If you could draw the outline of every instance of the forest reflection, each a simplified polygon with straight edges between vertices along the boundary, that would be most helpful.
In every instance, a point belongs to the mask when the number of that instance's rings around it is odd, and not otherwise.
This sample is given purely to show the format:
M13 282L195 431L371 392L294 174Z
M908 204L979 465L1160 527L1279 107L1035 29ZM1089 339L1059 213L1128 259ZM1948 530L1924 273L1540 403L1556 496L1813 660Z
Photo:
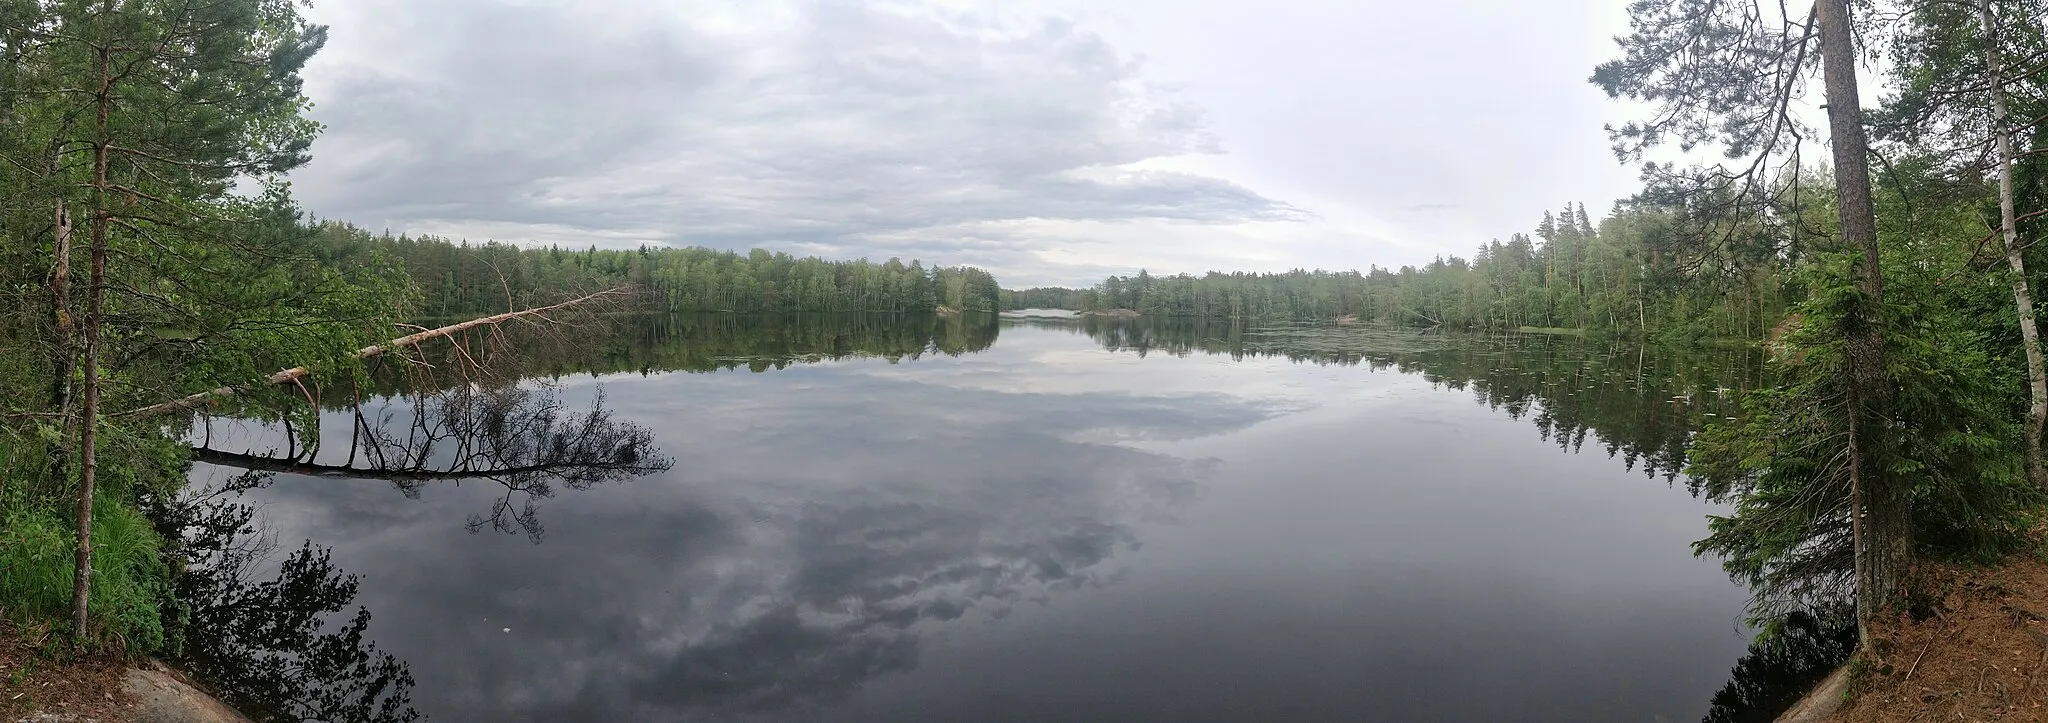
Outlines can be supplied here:
M169 540L179 540L185 568L175 577L173 593L181 612L172 626L179 644L172 657L182 669L203 681L215 695L249 717L263 721L324 721L334 723L409 723L422 717L412 704L415 682L409 665L386 652L365 636L372 616L364 606L348 612L357 595L359 579L334 565L330 549L306 541L276 563L277 542L255 523L255 505L205 495L150 509L151 518ZM251 486L260 480L243 479L236 486ZM243 477L267 477L267 472L250 472Z
M1771 723L1837 668L1848 661L1856 646L1857 638L1854 623L1840 614L1824 618L1801 612L1795 612L1784 617L1774 634L1758 638L1733 668L1731 679L1712 699L1712 707L1702 723Z
M446 349L434 364L477 358L501 375L556 379L575 374L748 371L759 373L802 364L877 357L895 363L937 355L957 356L991 349L1003 327L1021 325L1085 335L1107 350L1139 354L1222 355L1235 359L1275 357L1319 365L1355 366L1420 376L1436 386L1470 392L1478 403L1534 425L1541 436L1567 451L1579 452L1588 441L1631 468L1674 482L1680 478L1691 435L1713 420L1737 418L1739 396L1763 383L1762 358L1753 347L1674 347L1602 341L1573 336L1447 334L1396 327L1282 323L1255 325L1225 319L1145 318L1131 320L1090 317L1073 320L999 319L991 316L921 317L898 315L701 315L618 317L566 344L518 339L509 355L484 343ZM405 387L400 377L385 374L385 394Z
M1249 327L1226 320L1170 319L1121 320L1086 318L1072 322L1014 321L1086 335L1111 352L1224 355L1234 358L1279 357L1302 363L1363 367L1418 375L1443 388L1470 391L1477 402L1534 425L1543 438L1570 452L1579 452L1590 435L1607 454L1654 477L1677 482L1683 475L1686 450L1694 433L1713 421L1738 419L1740 395L1766 382L1759 352L1748 348L1691 348L1605 343L1574 336L1526 335L1482 337L1380 327L1284 324ZM1798 611L1777 622L1732 669L1730 680L1714 696L1704 723L1740 723L1773 721L1848 657L1855 645L1854 627ZM1700 487L1686 477L1686 488L1697 496Z
M469 516L468 528L522 534L539 543L546 533L538 505L562 488L578 490L666 471L674 464L656 448L648 428L616 418L600 386L582 411L572 411L553 381L574 373L768 371L798 364L867 357L899 361L933 355L957 355L985 350L993 344L998 328L993 316L816 315L709 315L627 316L589 320L572 329L516 328L467 337L426 349L408 362L378 365L366 388L314 411L313 418L287 417L273 421L233 420L217 435L214 420L205 420L192 448L195 461L245 472L206 492L209 499L267 485L277 473L324 478L384 481L413 499L429 484L485 481L503 488L488 510ZM346 423L346 445L335 444L338 423Z
M477 335L427 351L423 361L433 364L480 364L495 376L555 379L577 374L749 371L759 373L810 363L878 358L894 363L936 356L956 356L984 351L994 345L1001 327L995 315L969 313L950 316L891 314L708 314L624 315L596 319L570 333L544 328L512 328L499 335ZM394 393L409 383L434 382L387 369L377 376L381 393Z
M437 363L469 356L486 359L490 367L519 376L558 378L575 374L747 371L764 372L802 364L879 357L893 363L938 355L957 356L991 349L1004 327L1027 326L1085 335L1107 350L1139 354L1222 355L1233 358L1276 357L1320 365L1356 366L1416 375L1445 388L1470 392L1479 403L1535 426L1541 436L1568 451L1580 451L1590 438L1598 448L1653 477L1678 480L1691 435L1711 421L1739 414L1737 397L1762 383L1762 359L1755 348L1672 347L1608 342L1572 336L1443 334L1397 327L1278 323L1256 325L1225 319L1165 318L1115 319L1092 317L1070 320L1002 319L981 314L946 317L891 315L755 315L705 314L619 318L567 345L520 341L510 359L495 359L486 347L450 350Z
M1295 324L1251 326L1220 319L1084 319L1074 322L1017 321L1013 323L1063 329L1092 338L1108 350L1140 354L1226 355L1232 358L1279 357L1301 363L1361 367L1417 375L1440 387L1470 392L1478 403L1534 425L1541 436L1567 451L1578 452L1590 438L1609 455L1651 476L1674 481L1681 476L1690 436L1709 422L1739 415L1739 396L1763 383L1761 354L1751 348L1687 348L1604 342L1574 336L1528 335L1490 336L1439 333L1405 328Z

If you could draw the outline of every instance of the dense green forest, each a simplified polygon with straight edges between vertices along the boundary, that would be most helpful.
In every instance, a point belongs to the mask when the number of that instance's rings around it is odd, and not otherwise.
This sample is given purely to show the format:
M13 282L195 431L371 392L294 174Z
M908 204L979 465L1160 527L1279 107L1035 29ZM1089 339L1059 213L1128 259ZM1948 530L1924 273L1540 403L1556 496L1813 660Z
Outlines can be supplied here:
M1471 257L1440 257L1421 267L1338 272L1297 270L1284 273L1225 273L1113 276L1087 289L1037 288L1005 292L1003 308L1129 309L1150 315L1288 320L1349 319L1402 325L1494 330L1527 327L1564 327L1631 336L1654 335L1665 339L1757 338L1779 319L1800 290L1788 278L1801 261L1795 244L1732 255L1700 234L1712 212L1647 196L1619 204L1595 227L1582 203L1544 214L1533 235L1517 233L1479 247Z
M997 282L988 272L972 267L926 267L919 261L835 261L756 249L746 254L702 248L641 247L635 250L541 248L497 242L473 244L434 237L375 235L339 222L319 226L320 243L329 247L391 259L405 269L422 296L415 313L428 317L487 314L551 303L571 294L629 285L643 294L637 306L640 310L678 312L717 311L755 313L818 312L929 313L939 306L966 312L997 311Z

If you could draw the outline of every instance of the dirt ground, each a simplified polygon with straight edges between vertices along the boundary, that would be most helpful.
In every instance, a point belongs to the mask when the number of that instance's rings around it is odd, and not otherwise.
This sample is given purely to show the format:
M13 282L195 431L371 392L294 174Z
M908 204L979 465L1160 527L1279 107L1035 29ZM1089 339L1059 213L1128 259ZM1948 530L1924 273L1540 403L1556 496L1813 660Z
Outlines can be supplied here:
M117 657L100 656L78 657L64 652L68 647L57 634L45 629L19 626L9 621L4 611L0 611L0 723L11 723L45 714L41 719L119 721L132 715L132 704L121 683L128 666Z
M2048 563L2022 555L1997 568L1939 568L1927 573L1934 593L1918 622L1905 619L1882 663L1851 671L1852 700L1826 719L1832 723L1888 723L1912 721L2048 721Z

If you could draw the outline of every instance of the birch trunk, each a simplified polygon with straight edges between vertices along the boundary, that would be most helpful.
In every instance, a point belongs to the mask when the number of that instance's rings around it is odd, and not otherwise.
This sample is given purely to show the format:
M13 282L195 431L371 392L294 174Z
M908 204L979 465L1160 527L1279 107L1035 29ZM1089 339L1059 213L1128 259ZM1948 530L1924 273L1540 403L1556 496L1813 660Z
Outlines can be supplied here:
M1993 114L1993 132L1999 167L2000 230L2007 262L2012 275L2011 286L2028 368L2030 405L2025 427L2025 459L2030 480L2038 487L2048 489L2048 467L2044 467L2042 448L2044 422L2048 422L2048 370L2044 370L2044 363L2024 259L2017 236L2014 190L2014 160L2009 129L2009 115L1996 20L1989 0L1978 0L1985 36L1987 71Z

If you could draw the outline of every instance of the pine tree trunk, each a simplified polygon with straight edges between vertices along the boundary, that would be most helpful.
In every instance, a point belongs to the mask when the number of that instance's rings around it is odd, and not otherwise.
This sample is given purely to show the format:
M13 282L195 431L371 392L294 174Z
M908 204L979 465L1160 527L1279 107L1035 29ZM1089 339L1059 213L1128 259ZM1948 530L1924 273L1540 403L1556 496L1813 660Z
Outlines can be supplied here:
M1910 553L1910 506L1897 480L1885 468L1889 417L1893 396L1884 361L1882 305L1883 287L1867 158L1868 144L1861 114L1848 0L1818 0L1816 5L1836 188L1839 230L1848 249L1860 253L1856 282L1862 298L1841 322L1845 338L1848 421L1848 468L1850 472L1856 582L1856 607L1861 644L1867 652L1898 597L1901 577Z
M2035 314L2021 248L2018 243L2014 193L2014 160L2008 123L2009 119L1996 21L1989 0L1979 0L1979 10L1985 33L1987 72L1993 111L1993 131L1999 165L2000 227L2006 258L2012 274L2011 285L2027 363L2031 404L2026 421L2024 450L2029 479L2038 487L2048 489L2048 467L2043 467L2042 444L2044 422L2048 422L2048 371L2044 366Z
M86 633L92 554L91 533L97 466L97 427L100 390L99 370L106 256L105 237L105 209L95 211L86 314L84 321L84 349L82 397L79 422L80 485L77 506L75 566L72 612L75 635L82 639Z
M91 226L91 244L86 313L83 322L84 349L82 397L79 424L80 484L77 508L75 565L72 610L74 637L82 642L87 635L88 605L91 576L91 531L97 467L97 435L100 388L99 370L102 342L109 215L106 198L112 79L110 67L110 46L103 43L98 50L98 64L101 80L97 98L97 134L94 152L94 210ZM112 13L110 0L103 7L103 13Z

